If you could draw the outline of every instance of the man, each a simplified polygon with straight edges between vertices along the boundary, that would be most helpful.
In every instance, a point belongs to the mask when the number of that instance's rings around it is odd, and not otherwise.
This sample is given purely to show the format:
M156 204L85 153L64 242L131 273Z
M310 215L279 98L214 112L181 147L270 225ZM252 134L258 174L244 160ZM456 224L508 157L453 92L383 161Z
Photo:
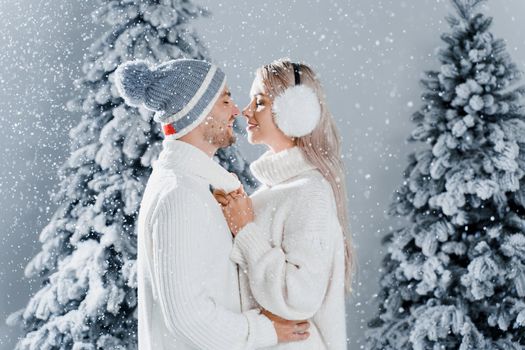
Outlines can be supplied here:
M237 268L229 258L232 245L232 237L221 210L210 191L210 186L229 192L240 188L239 181L211 159L218 148L231 145L235 140L233 129L234 118L239 112L226 86L224 73L215 66L203 61L182 59L170 61L152 69L144 60L124 63L116 72L117 88L128 105L145 107L156 112L155 120L161 123L165 138L159 158L155 163L141 203L138 224L138 333L140 350L189 349L231 350L236 349L250 349L271 346L281 342L307 339L309 323L286 321L255 309L241 314Z

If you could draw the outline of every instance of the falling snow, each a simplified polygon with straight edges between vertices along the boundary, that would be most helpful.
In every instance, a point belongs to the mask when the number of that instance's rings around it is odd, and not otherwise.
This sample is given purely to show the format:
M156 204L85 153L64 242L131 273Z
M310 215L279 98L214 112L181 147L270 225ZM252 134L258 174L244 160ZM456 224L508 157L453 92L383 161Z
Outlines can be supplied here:
M390 218L385 216L392 193L402 181L406 155L414 149L404 141L413 128L409 116L421 107L419 80L423 71L439 68L435 47L443 45L438 36L449 29L443 17L452 11L449 0L375 0L337 1L305 0L253 2L194 0L209 12L209 16L197 16L193 21L202 42L195 46L224 68L235 100L242 108L247 102L247 96L255 67L283 56L306 61L318 71L327 94L328 104L336 119L343 138L343 153L347 168L351 225L359 261L359 272L355 279L354 293L348 302L349 349L364 349L366 325L376 312L380 288L379 279L386 271L380 264L388 249L379 243L385 235L406 223L403 219ZM40 236L54 237L59 223L54 215L61 210L55 196L64 186L58 170L68 162L80 162L92 153L72 155L70 131L81 123L84 113L66 108L68 101L87 96L75 87L80 78L99 79L98 72L109 72L115 63L111 57L101 64L102 68L82 67L89 61L90 47L115 25L103 21L93 22L92 11L112 1L36 1L2 2L0 9L3 15L0 60L2 71L0 75L0 134L3 150L0 180L3 262L1 272L3 303L2 318L26 306L33 297L45 289L43 282L49 278L36 275L26 279L24 272L44 249ZM525 69L525 41L516 28L524 22L525 6L522 0L489 1L481 8L495 19L493 33L506 39L508 51L521 70ZM117 309L122 296L120 287L106 290L94 285L86 305L86 311L96 309L102 293L108 296L108 314ZM58 275L65 280L86 278L81 272L77 277L71 272L98 257L85 254L70 254ZM0 348L13 349L17 338L27 334L21 327L0 327ZM93 250L82 238L93 233L81 231L94 223L87 213L77 228L68 226L69 232L76 231L75 244ZM158 35L170 35L162 26L170 25L173 16L151 16L151 25L159 27ZM264 149L246 145L241 133L239 144L249 161L255 159ZM80 286L59 298L81 300L86 293ZM470 120L457 121L454 133L459 136L468 133ZM516 254L512 248L521 242L515 236L502 248L506 255ZM133 269L128 260L120 268L133 286ZM476 187L480 195L487 197L495 193L490 183ZM111 144L111 137L120 135L119 128L114 128L96 145ZM99 103L114 97L102 88L93 98ZM511 157L517 151L494 136L495 142ZM107 240L119 241L122 231L107 229ZM110 152L99 155L96 162L112 161ZM440 203L454 212L456 203L443 199ZM137 124L149 131L147 114ZM232 170L242 171L247 165L240 159ZM481 99L476 98L471 102L474 111L481 106ZM130 144L126 150L130 156L137 150ZM450 251L461 252L463 247L449 246ZM125 4L149 3L145 1L121 1ZM101 341L111 345L113 338L103 337ZM71 312L70 320L76 321L80 315ZM32 317L31 326L40 325L38 319ZM133 187L123 186L120 190L132 192ZM480 256L485 256L485 247L479 246ZM110 18L117 22L122 19L115 14ZM132 210L134 203L129 201L126 210ZM478 295L486 293L483 284ZM492 323L506 322L491 318ZM224 165L229 155L221 157ZM101 120L96 128L106 125ZM99 13L94 19L105 18ZM107 186L102 182L92 186ZM244 121L239 119L240 131ZM174 0L161 3L180 3ZM488 98L480 97L488 104Z

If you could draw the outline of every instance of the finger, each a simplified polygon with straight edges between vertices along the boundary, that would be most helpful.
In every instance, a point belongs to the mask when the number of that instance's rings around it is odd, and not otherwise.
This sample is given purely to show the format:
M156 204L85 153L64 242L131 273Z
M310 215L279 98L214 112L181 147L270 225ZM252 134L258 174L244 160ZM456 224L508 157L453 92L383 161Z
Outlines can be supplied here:
M240 189L240 188L236 190L232 192L231 191L232 196L236 197L237 198L241 196L242 196L242 191Z
M246 193L244 189L244 186L241 185L239 189L240 193L244 194L245 196L246 194Z
M224 196L227 194L224 191L215 189L212 191L212 195L215 196Z
M223 191L215 191L212 193L213 195L216 199L217 200L219 200L219 198L225 199L226 201L226 196L227 194Z
M218 194L214 193L213 195L216 200L221 199L219 198L225 199L226 197L222 194Z
M232 191L231 191L226 194L228 194L232 195L236 193L238 193L239 190L237 189Z
M230 193L227 195L227 199L232 201L236 201L236 200L238 197L238 195L234 193Z
M297 341L306 340L310 335L310 333L309 332L306 332L302 333L294 333L291 338L292 338L292 341Z
M218 196L215 196L215 198L220 204L224 206L228 205L228 199L224 196L220 195L216 195Z
M296 323L294 332L299 333L303 333L307 331L310 327L310 324L308 322L304 322L304 323L297 324Z
M213 194L216 195L216 194L219 195L224 195L227 193L224 190L220 189L213 189Z

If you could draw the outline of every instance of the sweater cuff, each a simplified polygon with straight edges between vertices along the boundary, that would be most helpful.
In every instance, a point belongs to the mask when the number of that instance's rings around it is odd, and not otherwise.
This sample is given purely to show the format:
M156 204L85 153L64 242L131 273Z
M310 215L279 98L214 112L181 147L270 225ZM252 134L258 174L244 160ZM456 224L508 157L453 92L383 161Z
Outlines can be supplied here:
M260 314L259 310L255 309L244 312L248 320L249 328L249 336L251 339L250 343L252 344L254 349L263 348L273 346L278 343L278 339L276 331L272 321L264 315Z
M272 247L266 238L264 238L258 230L257 226L253 221L244 226L235 237L232 250L230 254L230 259L234 262L244 267L247 265L248 259L251 261L256 261L267 252L272 249Z

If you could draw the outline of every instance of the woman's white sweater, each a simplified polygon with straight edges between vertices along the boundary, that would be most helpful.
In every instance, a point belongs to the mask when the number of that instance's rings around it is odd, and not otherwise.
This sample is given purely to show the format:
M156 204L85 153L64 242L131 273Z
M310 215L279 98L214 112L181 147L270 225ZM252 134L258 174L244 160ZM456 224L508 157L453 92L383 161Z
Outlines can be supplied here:
M267 152L250 166L253 174L264 185L251 197L256 219L244 227L235 238L230 258L241 266L240 280L243 311L259 306L283 318L292 320L307 319L311 322L310 336L306 341L276 345L273 349L300 349L304 350L323 349L337 350L346 348L345 304L344 277L345 271L343 234L338 220L335 200L331 186L314 166L308 163L301 150L295 147L276 153Z
M210 185L230 192L241 185L235 178L200 150L182 141L164 140L163 149L149 179L141 205L138 223L138 255L137 260L138 282L138 341L140 350L179 350L200 349L217 350L252 349L277 344L277 336L270 320L259 314L258 310L245 310L241 313L237 266L228 258L232 248L232 237L221 210L209 189Z

